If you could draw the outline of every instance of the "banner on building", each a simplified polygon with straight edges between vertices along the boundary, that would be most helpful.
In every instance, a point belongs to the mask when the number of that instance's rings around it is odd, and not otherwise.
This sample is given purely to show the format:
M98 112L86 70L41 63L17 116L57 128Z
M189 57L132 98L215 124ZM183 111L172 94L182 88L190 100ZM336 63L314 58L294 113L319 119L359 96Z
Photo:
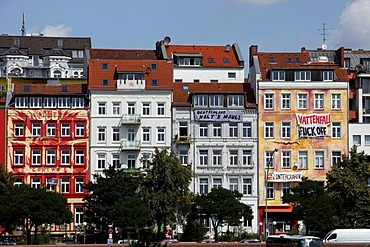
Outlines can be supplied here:
M303 173L301 172L269 172L267 178L268 181L271 182L301 182Z
M218 122L242 122L243 118L243 111L229 110L194 110L195 121L199 121Z
M58 183L58 179L56 178L47 178L47 184L53 185L57 185Z
M321 137L328 136L329 134L328 126L329 126L331 122L330 115L329 113L325 114L298 114L297 112L296 116L298 125L298 134L300 138L303 137Z

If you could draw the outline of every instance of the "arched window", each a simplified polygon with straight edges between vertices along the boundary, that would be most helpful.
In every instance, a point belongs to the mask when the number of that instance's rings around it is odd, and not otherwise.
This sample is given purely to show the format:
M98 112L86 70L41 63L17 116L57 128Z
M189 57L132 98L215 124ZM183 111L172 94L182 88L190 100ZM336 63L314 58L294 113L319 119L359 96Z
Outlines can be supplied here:
M61 71L57 70L55 70L54 73L54 78L61 78Z

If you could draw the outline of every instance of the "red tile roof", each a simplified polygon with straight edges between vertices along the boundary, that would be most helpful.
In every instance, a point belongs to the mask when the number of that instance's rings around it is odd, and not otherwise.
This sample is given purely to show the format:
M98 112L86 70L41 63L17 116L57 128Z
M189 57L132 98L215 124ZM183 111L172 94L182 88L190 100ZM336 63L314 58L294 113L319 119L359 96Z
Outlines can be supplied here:
M100 59L121 60L157 60L157 58L155 50L139 50L117 49L90 49L90 58L93 59Z

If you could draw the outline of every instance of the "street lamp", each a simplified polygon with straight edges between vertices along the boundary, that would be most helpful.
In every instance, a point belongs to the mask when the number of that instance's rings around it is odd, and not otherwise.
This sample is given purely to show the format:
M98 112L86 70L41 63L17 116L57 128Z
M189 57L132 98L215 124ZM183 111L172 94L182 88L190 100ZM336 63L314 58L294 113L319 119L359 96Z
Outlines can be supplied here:
M86 244L86 232L87 222L84 221L83 223L84 231L84 244Z
M75 226L75 244L79 243L78 242L77 235L77 230L79 227L78 223L76 222L74 226Z
M267 171L265 175L265 225L264 223L265 227L264 231L265 233L265 238L269 235L267 231L269 229L268 224L268 189L268 174L270 169L270 165L272 164L275 153L279 151L279 149L275 148L272 154L270 155L267 166Z
M273 221L273 230L272 228L273 232L273 235L275 235L276 230L276 226L277 222L275 221Z

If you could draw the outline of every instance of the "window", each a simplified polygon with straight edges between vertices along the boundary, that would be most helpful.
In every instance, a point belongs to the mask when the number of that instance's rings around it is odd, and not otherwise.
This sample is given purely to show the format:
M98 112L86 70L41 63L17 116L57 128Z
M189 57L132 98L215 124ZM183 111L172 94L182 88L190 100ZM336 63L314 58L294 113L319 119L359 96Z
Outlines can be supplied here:
M128 169L132 169L136 167L136 156L134 154L130 154L126 157L128 157L127 159L127 163Z
M109 80L107 79L102 79L102 86L109 86Z
M47 97L45 98L44 99L44 107L47 108L56 108L57 104L56 105L57 101L56 98Z
M40 189L41 187L41 178L32 178L31 181L31 187L36 189Z
M291 167L291 151L286 151L285 150L281 151L282 158L281 156L282 162L282 168L285 169L290 169Z
M224 63L230 63L230 59L225 57L226 58L223 58Z
M79 207L76 207L75 210L75 222L76 224L81 225L84 221L84 213L83 208Z
M127 132L127 140L130 141L135 141L135 129L133 128L129 128Z
M213 178L213 188L222 188L222 179L220 178Z
M282 122L281 125L281 138L291 138L291 122Z
M270 200L275 198L275 186L273 182L268 182L267 185L267 193L266 191L267 196L266 194L267 199L271 199Z
M307 169L308 167L308 151L298 151L298 168L301 169Z
M157 115L165 115L165 103L157 103Z
M353 135L353 144L355 145L359 145L357 146L361 145L361 136L359 135Z
M70 124L68 123L62 123L61 126L61 135L62 137L66 137L70 136Z
M75 164L78 165L84 165L84 157L85 156L84 152L85 154L84 150L80 149L76 149L78 150L75 150Z
M56 188L59 183L58 179L56 178L46 178L46 186L47 190L56 192Z
M108 63L102 63L102 70L108 70Z
M24 124L22 123L15 123L14 126L14 136L19 137L20 137L24 136Z
M84 56L84 51L80 50L78 52L78 56L79 58L83 58Z
M323 81L333 81L333 71L323 71Z
M28 98L24 97L16 97L15 100L15 107L18 108L24 108L28 107Z
M253 165L252 160L252 151L250 150L243 150L242 164L245 166L251 166Z
M220 150L212 150L212 165L216 166L220 166L221 164L221 155L222 151Z
M118 169L122 168L121 167L120 156L119 154L112 154L112 162L113 168Z
M120 128L116 127L113 127L112 130L112 142L119 142L120 140Z
M98 115L106 115L106 102L98 102Z
M291 94L289 93L282 93L281 104L281 109L291 109Z
M332 122L332 138L341 138L341 122Z
M275 57L271 56L269 58L269 63L276 63L276 61Z
M144 127L143 130L143 142L150 142L150 128L148 127Z
M314 154L315 155L314 160L314 165L315 169L323 169L324 167L324 151L315 151Z
M154 86L158 86L158 79L152 79L151 81L151 85Z
M291 183L287 182L283 182L282 185L282 196L289 194L291 194L291 191L292 187Z
M272 93L265 93L264 96L264 109L274 109L274 94Z
M301 59L299 57L295 57L295 61L296 63L300 63L301 61Z
M295 81L311 81L311 71L296 71L295 74Z
M275 154L274 156L275 151L265 151L265 168L273 168L271 169L275 168Z
M33 149L35 150L32 150L32 163L33 167L35 165L41 165L41 150L37 149Z
M194 98L194 106L208 106L208 96L206 95L195 95Z
M274 122L265 122L264 127L265 132L264 134L265 138L274 138Z
M238 151L236 150L230 150L229 153L229 165L232 166L237 166L238 164Z
M337 93L333 93L331 96L331 108L334 110L340 110L341 108L341 94Z
M61 149L61 165L70 165L70 150L68 149Z
M252 122L244 122L243 124L243 128L242 132L244 133L242 133L244 138L251 138L252 136Z
M165 128L163 127L161 127L157 129L158 133L157 134L157 141L160 142L164 142L165 140Z
M332 163L331 165L333 166L340 162L341 160L341 151L332 151Z
M182 82L184 80L182 79L175 79L175 82Z
M285 71L272 71L272 81L285 81Z
M83 108L84 106L84 98L72 98L72 108Z
M208 192L208 179L206 178L200 178L199 181L199 193L202 194L207 194Z
M177 60L177 65L182 66L201 66L202 62L202 58L200 57L178 57Z
M97 169L98 169L102 170L106 168L106 155L104 154L97 154Z
M157 70L157 64L156 63L152 63L151 66L151 70Z
M238 191L238 178L229 178L229 190L232 191Z
M365 135L365 146L370 146L370 135Z
M150 115L150 104L151 103L146 102L142 103L142 108L143 106L142 110L142 114L146 116Z
M213 137L221 137L222 135L222 130L221 123L215 122L213 124Z
M199 150L199 165L205 166L208 165L208 151L206 150Z
M308 95L305 93L299 93L298 96L298 109L307 109L308 102L307 101L308 97L307 99Z
M230 122L229 125L229 137L232 138L237 138L238 136L238 123Z
M61 108L70 108L70 98L58 98L58 107Z
M208 60L209 63L215 63L215 59L213 57L209 57Z
M180 137L184 136L188 136L188 122L179 122L179 135Z
M31 97L30 100L29 104L30 108L42 108L42 98L40 97Z
M121 103L119 102L112 102L112 115L119 116L120 116L121 112Z
M180 150L179 153L179 157L181 161L181 164L185 166L188 164L188 152L183 150Z
M246 195L252 195L252 179L250 178L243 178L243 194Z
M32 136L41 136L41 123L33 123L32 126Z
M81 178L75 178L75 193L83 193L84 191L83 187L84 185L84 178L80 177Z
M56 150L51 149L47 149L49 150L46 150L46 165L56 165Z
M68 92L68 86L61 86L61 92ZM77 73L76 71L75 73Z
M229 72L228 75L228 79L236 79L236 73L234 72Z
M106 128L104 127L98 127L98 132L97 130L98 134L98 140L96 141L101 142L105 142L106 140Z
M317 110L323 110L324 108L324 94L322 93L315 93L314 96L314 109Z
M237 107L243 107L244 105L244 96L242 95L229 95L228 98L228 106Z
M78 137L83 137L85 134L85 127L84 123L76 123L75 126L75 136Z
M208 135L208 124L206 123L201 122L200 124L199 122L199 136L202 137L207 137Z
M47 127L46 132L47 130L47 136L55 136L56 134L56 124L54 123L48 123L46 127Z
M70 193L70 178L61 178L61 193Z
M210 95L209 98L209 103L210 107L223 107L224 105L224 96L222 95Z

